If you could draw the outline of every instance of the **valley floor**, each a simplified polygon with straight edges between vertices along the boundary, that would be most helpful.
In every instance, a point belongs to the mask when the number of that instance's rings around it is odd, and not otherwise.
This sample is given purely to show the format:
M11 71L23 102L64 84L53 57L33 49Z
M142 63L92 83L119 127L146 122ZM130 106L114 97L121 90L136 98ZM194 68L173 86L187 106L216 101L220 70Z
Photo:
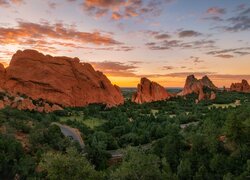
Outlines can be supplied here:
M62 111L46 114L36 112L20 111L14 109L6 108L0 111L0 179L12 179L16 177L23 179L33 178L40 179L82 179L83 176L87 179L246 179L250 177L250 94L227 92L217 92L217 99L212 101L205 101L195 104L196 95L191 95L186 98L173 98L169 100L139 105L132 103L128 100L121 106L109 109L102 105L92 105L81 108L68 108Z

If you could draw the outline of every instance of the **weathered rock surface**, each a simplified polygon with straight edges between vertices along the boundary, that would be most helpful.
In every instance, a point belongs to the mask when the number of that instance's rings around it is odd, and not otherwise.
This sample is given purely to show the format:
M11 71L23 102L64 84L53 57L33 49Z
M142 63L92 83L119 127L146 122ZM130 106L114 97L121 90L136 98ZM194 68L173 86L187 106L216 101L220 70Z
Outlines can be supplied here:
M132 102L138 103L139 104L156 101L165 100L171 97L171 94L166 91L166 89L162 86L155 82L153 82L146 78L141 78L140 84L138 84L137 88L137 92L134 93L132 97Z
M5 69L0 64L0 88L14 96L17 94L22 94L34 100L42 99L47 102L60 105L60 106L45 106L43 111L51 111L49 109L59 109L62 107L74 107L85 106L89 104L96 103L106 104L109 107L115 106L124 103L124 99L118 86L113 86L107 77L102 73L98 71L95 71L91 65L87 63L80 63L79 58L59 57L54 57L47 55L46 56L34 50L26 50L22 51L19 51L13 56L9 66ZM24 101L21 106L26 106L29 110L34 108L29 101ZM17 104L12 106L18 107ZM41 111L42 107L38 109Z
M244 80L244 78L241 83L232 83L231 88L230 86L230 91L234 91L241 92L250 93L250 86L247 81L248 80Z
M191 75L187 77L184 88L183 88L182 92L178 93L179 96L185 96L193 93L198 94L198 101L200 101L207 98L212 99L216 98L216 94L211 92L211 94L207 92L204 92L204 89L215 90L217 90L217 88L210 79L206 76L202 77L202 79L198 79L193 75Z
M210 100L215 100L216 98L216 94L213 90L210 95Z

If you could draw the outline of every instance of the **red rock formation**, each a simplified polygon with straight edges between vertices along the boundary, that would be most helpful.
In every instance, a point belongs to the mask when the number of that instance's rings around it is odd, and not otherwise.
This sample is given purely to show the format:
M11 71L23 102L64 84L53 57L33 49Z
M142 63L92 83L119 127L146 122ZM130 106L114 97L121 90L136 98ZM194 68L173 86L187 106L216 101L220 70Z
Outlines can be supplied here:
M210 100L215 100L216 98L216 93L213 91L212 91L210 96Z
M156 101L165 100L171 97L171 94L166 91L166 89L157 83L156 82L152 82L146 78L141 78L140 84L138 84L137 88L137 92L133 94L132 98L132 102L138 103L139 104Z
M5 69L3 65L3 64L0 63L0 91L3 91L3 89L2 89L4 84L5 78Z
M243 79L241 83L232 83L231 88L230 86L230 91L234 91L241 92L250 93L250 86L247 81Z
M13 56L9 66L6 70L0 65L0 87L10 94L15 95L19 93L27 96L34 100L42 99L53 104L58 104L62 106L76 107L79 106L85 106L92 103L100 103L105 104L110 107L125 103L123 97L118 86L113 86L106 76L102 73L98 71L95 71L91 65L87 63L80 63L79 58L59 57L54 57L47 55L46 56L34 50L26 50L22 51L19 51Z
M5 96L0 103L1 108L9 106L23 110L25 109L49 112L63 109L58 105L71 107L80 106L84 106L93 103L100 103L105 104L110 107L122 104L124 101L123 97L118 86L113 86L106 76L100 72L94 70L90 64L84 63L80 63L79 59L75 58L74 59L66 57L53 57L48 55L46 56L34 50L26 50L24 51L18 51L13 57L8 68L6 70L1 63L0 66L0 90L13 97L17 97L12 100ZM33 104L32 99L35 100L42 99L43 102L41 106ZM20 94L28 96L28 98L23 98L19 96ZM47 102L54 104L51 107Z
M217 88L207 76L202 77L202 79L196 79L194 75L191 75L187 77L184 88L183 89L178 95L181 96L185 96L193 93L198 94L198 101L200 101L210 96L210 95L205 93L204 90L204 88L207 88L211 90L217 90ZM214 95L213 93L213 97L214 99Z

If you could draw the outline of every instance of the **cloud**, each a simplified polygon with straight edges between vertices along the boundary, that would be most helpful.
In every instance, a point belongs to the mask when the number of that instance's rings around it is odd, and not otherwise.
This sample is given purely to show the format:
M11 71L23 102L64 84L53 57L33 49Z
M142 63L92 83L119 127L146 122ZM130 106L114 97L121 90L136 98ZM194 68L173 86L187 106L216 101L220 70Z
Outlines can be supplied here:
M153 38L157 40L162 40L171 38L171 35L169 33L160 31L154 31L149 30L145 31L142 31L143 35L152 37Z
M144 62L142 61L127 61L130 63L135 65L138 64L142 64Z
M204 62L205 61L199 59L201 58L199 57L190 56L190 59L196 64Z
M104 61L102 62L90 62L88 63L92 64L95 69L99 70L105 74L111 76L129 77L133 76L132 77L136 76L135 73L135 71L138 67L134 65L127 64L119 62Z
M210 20L218 22L220 22L224 21L221 17L217 16L211 16L209 17L203 17L202 20Z
M159 40L163 39L167 39L171 37L169 34L165 33L161 34L159 34L155 35L155 39L159 39Z
M122 15L116 12L113 12L112 15L112 19L116 20L120 20L122 17Z
M166 70L171 70L176 69L172 66L163 66L163 68L161 69Z
M93 33L87 32L79 31L73 28L71 28L65 27L65 25L61 23L59 23L52 25L47 22L39 24L27 22L19 21L17 27L8 28L2 27L0 27L0 42L4 44L18 44L26 39L43 39L50 38L60 40L71 41L85 44L87 43L97 45L116 45L123 44L113 39L110 35L106 35L102 34L99 32L91 32Z
M0 0L0 7L8 7L9 6L9 2L6 0Z
M224 25L218 26L214 28L216 29L221 29L228 32L235 32L246 31L250 30L250 8L245 9L244 7L240 12L237 13L237 15L231 17L224 20Z
M250 17L248 16L240 15L240 16L229 18L228 21L233 25L226 26L225 25L224 30L232 32L236 32L241 31L250 30Z
M180 38L191 37L196 37L201 35L201 33L191 30L185 30L178 33L178 34Z
M52 9L55 9L56 8L58 4L54 2L48 2L48 6Z
M216 55L216 57L225 58L226 59L233 58L235 56L228 54L218 54L220 55Z
M244 9L246 8L241 9L244 10L239 14L244 16L245 15L249 15L250 13L250 8Z
M223 81L224 80L232 80L232 83L234 80L249 79L250 81L250 74L219 74L216 72L203 71L205 72L188 71L190 72L180 72L164 74L146 74L138 76L140 77L153 77L155 78L160 77L169 78L167 77L174 78L181 78L185 79L188 76L193 74L194 75L197 77L202 77L206 75L209 76L210 79L215 80Z
M163 41L162 41L159 43L154 42L146 43L146 46L151 50L166 50L176 47L180 47L180 42L182 41L176 40L165 40Z
M175 48L188 49L200 49L215 48L215 42L214 40L210 40L202 39L200 40L188 42L186 42L179 40L165 40L158 42L151 42L144 44L151 50L167 50Z
M211 7L209 8L208 8L206 12L208 13L206 14L215 15L221 15L226 13L226 10L222 8L216 7Z
M234 51L234 53L240 55L240 56L249 55L250 53L250 52L242 51Z
M118 20L126 18L130 18L134 17L141 16L141 17L146 15L155 16L160 15L161 11L165 6L167 4L174 1L175 0L150 0L146 1L140 0L85 0L82 4L83 10L88 13L88 14L97 18L99 18L105 16L111 16L111 19L116 20Z
M25 2L23 1L25 0L0 0L0 7L10 7L11 5L12 4L19 5Z
M216 55L218 58L218 55L222 55L226 53L233 53L237 55L241 55L241 56L250 54L250 47L242 47L240 48L235 48L227 49L212 51L207 52L208 55Z

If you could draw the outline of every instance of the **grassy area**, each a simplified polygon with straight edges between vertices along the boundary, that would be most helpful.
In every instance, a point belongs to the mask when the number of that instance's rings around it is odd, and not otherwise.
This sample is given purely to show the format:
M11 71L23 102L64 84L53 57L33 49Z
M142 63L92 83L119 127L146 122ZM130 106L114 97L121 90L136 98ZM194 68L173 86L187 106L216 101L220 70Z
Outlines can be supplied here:
M241 102L237 100L233 103L225 104L214 104L209 106L209 109L213 108L211 107L220 108L224 108L222 109L232 107L236 107L242 105L239 103Z
M93 129L96 127L100 126L105 123L105 120L103 120L96 118L88 118L90 119L83 120L83 123L90 128Z
M106 122L105 120L91 117L86 119L85 119L83 114L79 114L81 115L74 115L61 117L60 120L62 122L66 122L67 120L76 121L83 123L90 128L93 129L96 127L100 126Z
M155 116L157 112L158 114L159 110L155 109L151 109L151 113Z

